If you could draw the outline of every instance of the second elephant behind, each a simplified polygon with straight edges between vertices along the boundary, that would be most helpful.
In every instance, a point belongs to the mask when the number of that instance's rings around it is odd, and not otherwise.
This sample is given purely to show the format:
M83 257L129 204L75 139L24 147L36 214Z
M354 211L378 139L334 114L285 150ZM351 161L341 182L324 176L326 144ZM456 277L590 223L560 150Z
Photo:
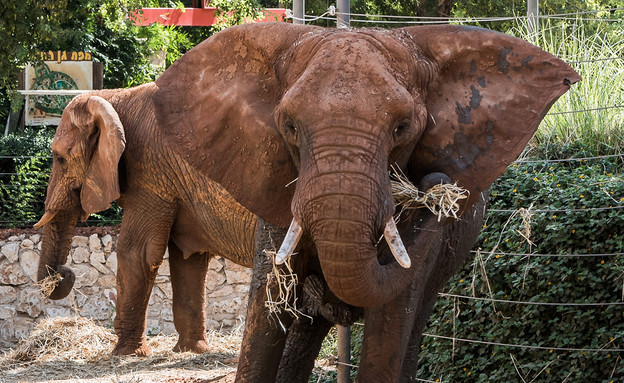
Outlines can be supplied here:
M123 218L117 246L118 262L116 315L113 323L118 340L113 353L120 355L128 354L147 355L151 353L144 336L148 302L158 269L168 247L173 297L174 325L180 336L174 350L204 352L209 349L205 336L205 279L210 257L218 255L251 268L254 236L257 218L233 199L225 189L190 166L185 158L168 147L157 126L152 98L158 88L153 82L135 88L97 91L78 96L66 107L52 143L53 164L46 200L46 214L36 226L44 225L38 275L39 281L56 270L64 277L49 298L61 299L72 291L74 272L65 265L74 228L79 218L107 209L115 199L123 209Z

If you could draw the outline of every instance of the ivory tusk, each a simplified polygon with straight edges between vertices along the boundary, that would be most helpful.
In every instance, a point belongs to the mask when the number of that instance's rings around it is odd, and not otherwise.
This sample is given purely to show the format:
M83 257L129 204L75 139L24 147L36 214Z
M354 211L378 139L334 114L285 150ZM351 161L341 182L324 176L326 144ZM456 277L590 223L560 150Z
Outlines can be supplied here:
M410 268L411 264L411 260L406 250L402 241L395 223L394 219L391 217L388 221L385 227L384 232L384 236L389 245L391 251L393 255L397 261L402 267L406 268Z
M275 257L275 263L279 265L283 263L291 256L299 241L302 235L302 228L297 222L295 218L293 218L287 233L281 246Z
M43 226L53 219L57 212L53 211L46 211L43 216L33 227L35 228L39 228Z

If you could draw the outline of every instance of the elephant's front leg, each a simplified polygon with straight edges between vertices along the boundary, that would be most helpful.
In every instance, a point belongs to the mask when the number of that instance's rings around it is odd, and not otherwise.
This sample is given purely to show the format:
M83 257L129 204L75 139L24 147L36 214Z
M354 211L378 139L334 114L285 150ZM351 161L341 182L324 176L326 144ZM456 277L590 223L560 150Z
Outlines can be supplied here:
M396 383L401 369L401 365L407 349L416 313L414 311L417 298L411 286L393 300L386 305L365 309L365 325L362 346L362 353L358 373L358 382L363 383Z
M182 251L170 240L169 245L169 258L173 296L173 306L174 324L179 335L179 339L173 350L177 352L188 351L198 353L206 352L210 349L205 337L205 312L206 276L209 260L209 255L205 253L194 253L185 260Z
M362 354L358 374L358 379L360 383L376 382L398 382L403 362L409 345L414 323L417 317L422 314L420 310L423 292L423 279L428 278L436 263L435 255L439 253L442 236L437 223L437 218L425 212L419 212L409 223L405 224L406 228L402 234L412 261L411 267L416 267L417 271L410 285L393 300L382 306L373 307L365 309L365 327L362 346ZM383 257L389 258L387 250Z
M462 216L462 219L445 226L442 230L439 241L437 246L432 246L428 256L432 265L426 274L421 274L413 284L413 289L420 297L419 305L415 308L417 311L406 355L403 361L401 374L399 382L415 382L418 368L418 359L422 342L422 334L438 296L438 292L442 291L446 283L465 262L478 237L484 222L485 210L489 196L489 189L482 193L478 202Z
M314 362L319 353L323 340L333 325L338 324L346 326L351 324L363 314L361 309L347 305L340 301L330 292L322 279L314 274L307 277L304 283L302 299L303 305L301 310L304 315L300 315L291 326L289 330L287 341L280 365L276 383L307 383L314 366Z
M236 378L236 383L271 383L275 382L280 361L286 341L286 333L269 312L265 305L267 298L266 291L267 275L272 269L272 262L263 251L267 249L273 249L281 243L287 230L273 228L265 224L263 220L259 220L256 233L256 240L253 273L250 290L245 328L240 353ZM279 317L284 327L288 328L292 322L292 318L287 314Z
M175 212L175 206L165 204L161 199L157 208L125 208L117 249L118 257L117 280L117 294L116 315L114 321L114 328L119 340L113 351L114 355L122 355L135 354L139 356L146 356L151 355L151 351L146 342L145 332L147 308L152 288L158 269L162 262ZM134 205L126 203L127 207Z
M277 383L307 383L313 369L315 360L318 355L325 337L334 324L320 316L315 316L311 318L300 316L291 326L288 335L287 341L279 367L279 371L275 381Z

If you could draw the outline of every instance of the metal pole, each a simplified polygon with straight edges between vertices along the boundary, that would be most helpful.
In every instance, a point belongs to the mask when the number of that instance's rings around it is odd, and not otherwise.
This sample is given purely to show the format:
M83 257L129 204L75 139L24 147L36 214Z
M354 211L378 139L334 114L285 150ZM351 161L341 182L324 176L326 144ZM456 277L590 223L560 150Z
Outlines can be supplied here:
M539 30L539 26L538 22L539 16L539 0L527 0L527 7L528 25L528 29L530 34L537 34Z
M305 5L305 0L293 0L293 17L294 15L293 22L295 24L305 24L304 17L305 11L304 13Z
M337 0L337 7L336 11L341 14L337 14L337 28L350 28L350 0Z
M4 135L5 137L8 136L11 117L11 113L10 111L7 117L7 120L5 128Z
M337 383L350 383L350 326L346 326L346 327L338 325L338 359L339 363L337 369L338 376L337 377Z

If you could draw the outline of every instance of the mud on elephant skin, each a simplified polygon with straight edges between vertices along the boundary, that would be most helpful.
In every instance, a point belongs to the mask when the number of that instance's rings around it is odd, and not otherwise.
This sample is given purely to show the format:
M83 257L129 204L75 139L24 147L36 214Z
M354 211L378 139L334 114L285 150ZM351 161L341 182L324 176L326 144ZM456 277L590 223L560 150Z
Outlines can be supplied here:
M464 208L469 208L523 148L554 101L580 78L566 63L522 40L484 29L454 26L413 27L390 30L363 29L343 30L275 23L230 28L208 39L184 55L155 82L159 89L154 96L159 126L168 143L198 170L226 188L238 202L273 225L299 227L313 239L324 275L332 291L343 301L358 306L375 306L388 302L410 283L418 267L404 269L395 262L380 266L375 245L395 212L388 173L389 165L396 164L417 185L425 175L440 171L472 193Z
M174 324L181 337L174 350L201 352L208 351L205 335L205 280L210 256L219 255L251 268L256 217L233 200L224 189L193 168L179 155L165 145L157 124L152 98L157 89L154 83L130 89L97 91L76 97L65 109L52 144L53 164L46 200L46 212L37 227L43 226L43 240L38 273L39 281L56 270L63 278L49 298L61 299L70 293L75 279L73 271L65 265L73 231L78 219L108 208L113 200L117 200L124 210L117 248L118 257L116 314L114 325L118 341L113 353L145 355L151 354L144 337L147 305L158 268L168 246L173 297Z
M442 224L422 211L395 227L392 216L395 212L388 173L390 164L399 167L415 186L430 174L441 173L471 192L462 209L467 212L478 200L480 195L517 157L554 101L581 78L563 61L522 40L485 29L456 26L413 27L390 30L368 29L333 29L276 23L233 27L215 35L184 55L156 81L158 90L153 97L162 132L170 146L184 156L193 167L222 185L238 202L272 225L290 228L280 252L280 260L295 252L302 282L311 272L321 274L336 297L353 306L374 307L396 304L423 269L429 249L434 245ZM272 381L278 372L274 362L281 357L285 337L270 329L263 307L262 294L251 294L238 381ZM260 355L252 355L255 342L272 346ZM377 241L383 235L393 238L404 236L389 246ZM391 253L410 262L400 262L386 256ZM198 150L203 155L188 155Z

